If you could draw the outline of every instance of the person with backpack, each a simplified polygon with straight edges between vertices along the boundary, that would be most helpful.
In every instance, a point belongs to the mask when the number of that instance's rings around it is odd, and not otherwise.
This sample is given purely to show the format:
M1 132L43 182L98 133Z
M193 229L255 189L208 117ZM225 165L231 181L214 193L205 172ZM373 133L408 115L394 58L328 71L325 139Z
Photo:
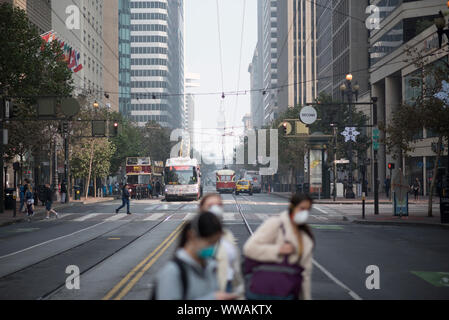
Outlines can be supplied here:
M183 228L180 235L180 243L173 259L165 265L157 275L154 290L153 299L158 300L232 300L237 298L237 295L219 291L215 270L215 264L213 260L215 253L217 244L220 240L222 236L222 227L218 218L212 212L206 212L198 215L192 220L186 223Z
M237 241L229 228L223 228L223 235L217 247L216 259L217 263L217 278L220 290L230 293L237 293L242 299L244 295L244 285L241 270L241 266L240 251L236 245ZM200 203L200 212L213 212L222 223L224 211L222 199L219 194L207 194L202 199Z
M245 293L247 300L311 300L311 279L314 238L310 228L306 224L313 202L309 195L292 195L288 210L275 217L266 220L247 241L244 246L244 260Z
M27 213L28 218L31 218L33 215L34 217L34 209L33 211L34 203L34 195L33 190L31 185L28 185L26 189L25 198L26 203Z
M412 192L413 190L415 200L418 200L419 193L421 189L421 184L419 178L418 179L417 177L412 185Z
M127 214L129 215L131 214L130 209L130 193L128 189L128 185L129 184L125 183L122 190L122 205L118 208L115 211L116 215L122 208L127 207Z

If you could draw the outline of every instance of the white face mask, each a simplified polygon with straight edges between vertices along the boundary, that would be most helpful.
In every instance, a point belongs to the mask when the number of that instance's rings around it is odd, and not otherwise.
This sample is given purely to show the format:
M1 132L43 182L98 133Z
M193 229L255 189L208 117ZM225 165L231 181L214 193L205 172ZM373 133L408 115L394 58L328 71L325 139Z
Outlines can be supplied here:
M295 214L293 221L298 225L303 225L307 222L309 215L309 211L307 210L303 210L305 211L301 211Z
M224 210L222 206L216 205L214 205L210 207L208 211L214 214L220 219L222 219L224 214Z

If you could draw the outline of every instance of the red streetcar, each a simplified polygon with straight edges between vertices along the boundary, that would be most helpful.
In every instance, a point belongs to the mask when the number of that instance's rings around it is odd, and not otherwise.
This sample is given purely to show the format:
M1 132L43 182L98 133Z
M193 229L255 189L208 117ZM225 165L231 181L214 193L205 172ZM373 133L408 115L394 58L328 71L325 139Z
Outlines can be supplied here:
M227 169L223 169L216 172L216 191L220 193L234 193L236 186L235 175L235 171Z

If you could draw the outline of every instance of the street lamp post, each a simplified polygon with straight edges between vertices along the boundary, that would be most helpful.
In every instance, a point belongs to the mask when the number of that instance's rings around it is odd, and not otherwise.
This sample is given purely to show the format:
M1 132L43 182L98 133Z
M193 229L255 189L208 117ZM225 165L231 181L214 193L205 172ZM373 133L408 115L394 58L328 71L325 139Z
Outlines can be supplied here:
M337 132L338 124L331 123L331 127L333 127L334 143L334 152L333 171L333 189L332 193L333 195L333 199L334 203L336 201L337 189L336 182L337 184L337 162L336 164L337 158Z
M353 87L352 82L353 77L352 74L347 74L345 83L341 85L340 89L342 94L343 103L346 95L348 101L349 117L349 121L351 126L353 126L352 106L353 96L355 96L355 100L358 101L358 93L359 87L356 83ZM348 183L346 193L346 198L351 199L355 198L355 195L353 191L353 176L352 172L353 168L353 152L352 141L349 141L349 170Z

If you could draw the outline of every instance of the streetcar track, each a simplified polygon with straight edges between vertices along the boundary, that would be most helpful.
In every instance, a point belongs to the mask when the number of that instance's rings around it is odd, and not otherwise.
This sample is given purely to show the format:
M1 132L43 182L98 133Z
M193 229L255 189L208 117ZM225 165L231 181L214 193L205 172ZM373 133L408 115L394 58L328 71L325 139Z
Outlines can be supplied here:
M113 232L121 228L129 225L135 221L134 219L126 222L127 223L122 223L118 226L107 230L98 235L93 238L83 242L77 245L47 257L36 262L14 271L0 277L0 282L10 277L30 269L34 268L40 264L48 261L51 259L53 259L93 242L101 238L106 234ZM167 221L187 204L184 204L172 210L171 214L166 218L158 222L154 225L133 239L106 256L81 272L80 271L80 276L84 274L94 268L120 251L126 248L136 241L147 235L158 227L162 224ZM49 298L60 290L65 287L65 283L56 286L58 287L49 291L37 298L37 300L43 300Z
M84 274L96 267L122 250L126 248L138 240L147 235L153 231L159 226L170 219L177 211L185 207L188 204L184 204L171 211L173 212L167 217L165 219L158 222L150 228L143 233L132 240L106 256L102 259L95 263L91 266L80 272L79 276ZM49 298L58 292L65 287L65 283L58 286L57 288L46 293L36 300L45 300ZM101 235L91 240L85 242L77 246L72 248L65 251L66 252L86 244L90 242L99 238L105 234L110 232L106 232ZM110 231L113 231L134 221L132 220ZM52 257L56 257L64 252L62 252ZM46 259L39 262L38 263L45 261Z

